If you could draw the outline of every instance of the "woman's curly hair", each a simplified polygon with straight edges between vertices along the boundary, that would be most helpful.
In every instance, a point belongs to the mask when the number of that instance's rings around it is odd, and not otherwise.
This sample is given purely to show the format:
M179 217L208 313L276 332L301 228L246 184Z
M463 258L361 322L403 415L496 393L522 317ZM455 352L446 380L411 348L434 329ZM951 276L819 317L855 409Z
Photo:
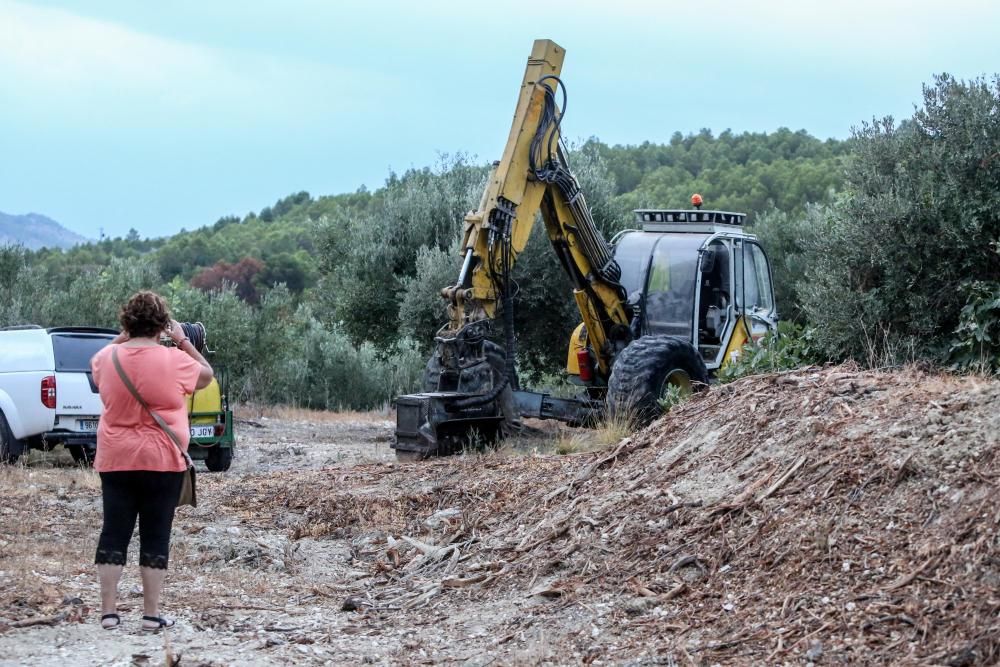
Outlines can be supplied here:
M132 296L122 308L119 315L120 324L130 337L152 337L157 336L167 328L171 320L170 312L164 299L152 291L140 291Z

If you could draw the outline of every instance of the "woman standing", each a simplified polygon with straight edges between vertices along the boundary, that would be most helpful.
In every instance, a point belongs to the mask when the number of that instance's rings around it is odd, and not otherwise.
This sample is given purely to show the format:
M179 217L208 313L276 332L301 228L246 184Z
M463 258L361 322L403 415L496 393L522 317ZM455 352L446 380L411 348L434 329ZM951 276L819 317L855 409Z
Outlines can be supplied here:
M186 451L189 439L186 395L211 383L213 369L185 335L179 323L171 319L165 300L153 292L143 291L133 295L120 312L121 334L92 358L91 366L104 408L99 425L94 469L100 473L104 515L95 558L101 587L102 627L110 630L121 623L116 611L118 585L127 557L127 550L138 517L139 527L139 560L144 602L143 629L156 630L173 625L173 621L160 616L159 599L168 563L170 530L188 461L168 435L154 420L149 411L156 412L177 435ZM127 387L114 364L115 355L122 370L150 409L144 408ZM177 347L171 348L159 345L160 335L166 331Z

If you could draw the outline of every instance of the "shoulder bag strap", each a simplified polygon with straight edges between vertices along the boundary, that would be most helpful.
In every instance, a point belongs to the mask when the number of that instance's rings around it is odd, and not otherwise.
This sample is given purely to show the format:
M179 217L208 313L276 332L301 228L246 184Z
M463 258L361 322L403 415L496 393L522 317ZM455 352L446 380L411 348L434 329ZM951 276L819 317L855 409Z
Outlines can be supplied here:
M114 346L111 353L113 364L119 376L124 384L131 394L152 417L155 421L168 436L188 463L190 466L191 462L190 456L184 451L179 438L175 432L170 428L162 417L153 411L140 395L135 387L123 370L117 355L117 346Z

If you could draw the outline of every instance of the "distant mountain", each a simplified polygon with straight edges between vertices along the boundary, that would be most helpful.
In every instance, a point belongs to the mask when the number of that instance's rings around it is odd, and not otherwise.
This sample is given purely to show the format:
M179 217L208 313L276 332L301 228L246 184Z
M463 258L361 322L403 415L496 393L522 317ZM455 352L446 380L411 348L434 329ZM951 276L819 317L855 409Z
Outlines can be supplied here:
M68 248L90 240L65 228L55 221L43 215L32 213L21 215L12 215L0 212L0 245L12 243L19 243L32 250L44 247L55 248Z

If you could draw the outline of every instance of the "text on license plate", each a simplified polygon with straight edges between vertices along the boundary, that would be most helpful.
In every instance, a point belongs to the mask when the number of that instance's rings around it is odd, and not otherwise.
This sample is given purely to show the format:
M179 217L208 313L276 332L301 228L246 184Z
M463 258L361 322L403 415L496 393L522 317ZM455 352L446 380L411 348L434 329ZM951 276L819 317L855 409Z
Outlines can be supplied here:
M203 426L190 426L191 437L197 438L210 437L214 437L214 425L207 425Z
M86 432L96 432L98 429L99 419L79 419L78 422L78 430Z

